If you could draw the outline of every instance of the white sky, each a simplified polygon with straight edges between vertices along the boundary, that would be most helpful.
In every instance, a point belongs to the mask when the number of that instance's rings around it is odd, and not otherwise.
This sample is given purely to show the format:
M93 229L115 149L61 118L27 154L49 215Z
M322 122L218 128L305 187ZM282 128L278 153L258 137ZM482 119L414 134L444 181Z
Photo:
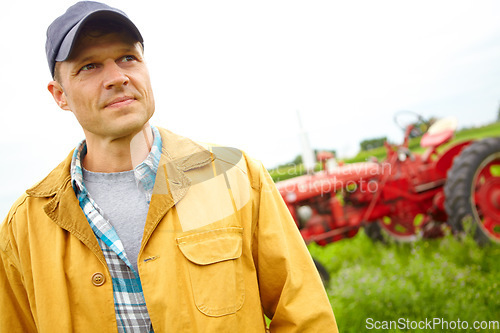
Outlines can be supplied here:
M401 140L402 134L391 119L397 110L412 110L427 116L457 116L461 127L482 124L496 119L500 96L500 1L416 1L395 0L323 1L143 1L111 0L107 4L124 10L140 29L145 41L145 50L152 78L157 108L152 123L194 139L241 148L270 167L292 160L300 151L296 110L300 111L313 148L336 149L342 157L356 154L360 140L384 135L395 141ZM4 215L14 199L58 164L84 136L72 114L59 110L46 89L50 76L44 52L46 27L75 1L47 1L8 1L0 10L1 51L4 60L1 73L0 88L2 103L0 141L1 164L0 169L0 215Z

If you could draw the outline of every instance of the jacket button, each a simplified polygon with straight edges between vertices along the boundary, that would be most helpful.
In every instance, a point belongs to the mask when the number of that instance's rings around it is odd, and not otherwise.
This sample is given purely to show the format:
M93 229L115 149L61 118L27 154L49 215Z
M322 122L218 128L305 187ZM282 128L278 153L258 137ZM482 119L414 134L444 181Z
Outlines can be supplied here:
M94 273L91 278L92 282L95 286L100 286L104 284L105 282L105 276L101 273Z

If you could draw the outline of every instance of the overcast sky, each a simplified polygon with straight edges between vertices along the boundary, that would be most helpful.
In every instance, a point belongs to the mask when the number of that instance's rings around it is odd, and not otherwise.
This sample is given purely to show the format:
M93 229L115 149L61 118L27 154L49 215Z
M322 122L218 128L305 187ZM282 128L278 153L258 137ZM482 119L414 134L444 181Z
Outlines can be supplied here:
M456 116L461 127L483 124L496 119L500 94L500 1L382 1L288 1L112 1L106 3L124 10L140 29L145 40L145 52L152 78L157 108L152 123L197 140L241 148L270 167L292 160L300 152L297 115L299 110L313 148L336 149L341 157L356 154L360 140L387 135L392 141L400 141L403 135L391 119L398 110L412 110L428 117ZM48 25L75 1L7 1L0 12L1 50L4 59L0 83L2 102L0 141L1 165L0 213L4 215L14 199L58 164L84 136L72 113L59 110L46 89L50 76L44 52L45 32Z

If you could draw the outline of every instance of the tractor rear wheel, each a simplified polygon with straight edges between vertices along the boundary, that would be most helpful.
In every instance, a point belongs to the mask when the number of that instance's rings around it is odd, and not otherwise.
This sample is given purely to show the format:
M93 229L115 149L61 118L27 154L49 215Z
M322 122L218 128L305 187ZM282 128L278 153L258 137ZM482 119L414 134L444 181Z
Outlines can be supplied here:
M500 138L489 138L470 144L455 159L451 168L448 173L444 191L446 199L445 208L448 215L448 222L454 231L461 232L469 229L469 224L474 233L475 240L480 244L491 242L500 243Z

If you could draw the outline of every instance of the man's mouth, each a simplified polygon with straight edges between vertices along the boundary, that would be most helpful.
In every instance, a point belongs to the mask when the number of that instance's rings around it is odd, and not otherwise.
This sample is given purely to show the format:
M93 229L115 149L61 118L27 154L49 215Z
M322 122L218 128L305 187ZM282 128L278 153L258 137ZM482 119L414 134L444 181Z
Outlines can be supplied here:
M136 98L128 96L122 96L124 97L119 97L113 100L107 104L106 103L105 108L117 108L128 105L134 102Z

